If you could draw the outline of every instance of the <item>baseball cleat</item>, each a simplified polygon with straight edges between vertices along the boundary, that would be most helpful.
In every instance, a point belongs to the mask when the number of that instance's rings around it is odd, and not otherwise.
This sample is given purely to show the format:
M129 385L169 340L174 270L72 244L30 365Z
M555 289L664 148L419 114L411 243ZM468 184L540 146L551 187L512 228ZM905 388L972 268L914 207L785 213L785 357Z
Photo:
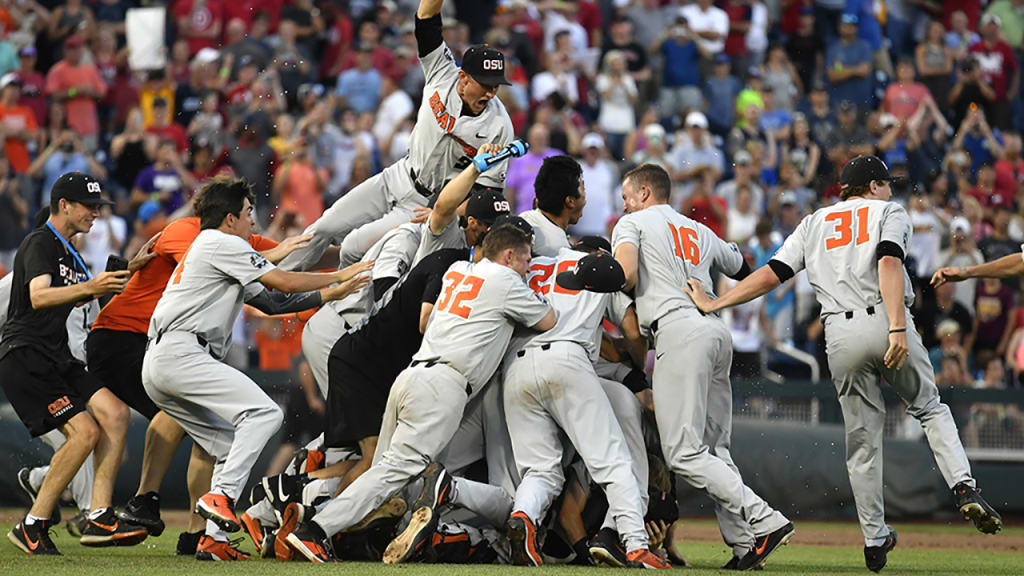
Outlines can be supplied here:
M200 540L204 537L205 531L191 533L186 531L179 534L175 552L175 556L193 556L196 554Z
M522 566L541 566L543 562L539 551L537 539L537 530L534 524L524 512L516 511L511 514L507 524L507 533L511 548L512 564Z
M34 504L39 491L33 487L30 480L31 469L27 467L23 467L19 471L17 475L18 484L30 499L31 503ZM55 505L48 521L52 525L58 525L62 519L59 505Z
M267 532L262 542L262 547L258 550L260 558L267 559L275 559L276 557L275 546L277 533L276 529L271 531Z
M233 510L234 504L234 500L222 494L210 492L200 498L196 503L195 512L205 519L213 522L222 529L230 533L238 532L241 528L241 525Z
M202 561L232 561L249 560L249 555L241 551L237 548L237 544L241 542L241 538L230 542L226 541L220 541L204 534L199 541L195 555L196 559Z
M275 476L264 477L261 482L264 494L275 510L280 521L282 520L285 508L292 503L301 503L302 493L305 486L309 481L307 476L280 474Z
M243 513L240 519L243 529L250 538L257 550L261 550L263 542L265 537L264 530L259 521L260 520L254 518L247 513Z
M738 566L740 561L740 557L734 555L726 564L721 567L722 570L739 570ZM762 571L764 566L756 566L750 569L752 571Z
M321 528L314 522L310 520L301 524L287 536L287 544L298 556L292 555L314 563L320 563L337 562L331 553L328 539Z
M423 507L428 507L435 509L451 502L453 483L452 477L445 469L443 465L437 462L431 462L421 475L424 484L421 493L411 506L411 510L418 510Z
M987 534L996 534L1002 527L1002 520L998 512L981 497L980 491L963 482L953 487L953 492L957 506L964 518L973 522L978 531Z
M61 555L50 538L49 533L51 525L48 520L38 520L32 525L26 525L23 518L8 534L8 539L16 546L28 555Z
M343 531L343 533L353 533L367 530L386 521L392 521L404 515L407 510L407 505L404 499L397 497L393 497L370 513L361 521L357 524Z
M383 562L391 564L410 562L422 558L430 553L433 535L437 528L438 522L438 516L431 507L424 506L416 510L413 514L409 524L404 531L389 544L383 556Z
M152 537L160 536L166 527L160 516L160 498L157 493L152 491L144 494L133 496L122 511L118 514L119 518L129 523L144 527Z
M790 522L780 528L763 536L755 537L754 547L738 561L737 569L741 571L750 570L763 565L771 553L780 547L786 545L793 535L795 531L793 524Z
M287 542L287 538L296 528L301 523L312 518L315 513L315 509L296 503L291 503L285 508L281 525L276 534L274 542L274 554L278 561L288 561L292 559L293 551Z
M654 569L672 569L672 565L647 549L641 548L627 553L628 566L633 568Z
M75 516L71 518L64 524L67 531L72 537L77 538L81 537L88 523L88 511L82 511L78 512Z
M325 452L321 449L312 449L303 448L297 450L293 458L294 462L294 469L301 474L308 474L324 467L326 456Z
M132 546L140 543L148 537L148 533L145 528L119 519L112 508L108 508L97 518L90 518L82 532L79 542L85 546L96 547L119 546Z
M628 563L626 552L621 546L617 532L609 528L603 528L589 541L589 551L592 557L597 563L613 567L625 568Z
M871 547L865 546L864 551L865 560L867 568L875 573L879 572L886 566L887 560L887 553L891 551L896 547L897 541L897 536L896 532L891 530L886 539L885 543L879 546L875 546Z

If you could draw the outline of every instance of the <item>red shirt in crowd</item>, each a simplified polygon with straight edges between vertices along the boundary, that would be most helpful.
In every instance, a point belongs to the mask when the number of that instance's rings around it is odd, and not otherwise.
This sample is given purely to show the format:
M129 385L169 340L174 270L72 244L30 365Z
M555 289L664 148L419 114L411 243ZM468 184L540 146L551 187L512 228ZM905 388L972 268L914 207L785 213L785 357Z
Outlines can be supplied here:
M1014 161L1004 158L999 160L994 164L994 168L996 176L995 181L995 193L1005 198L1013 199L1016 198L1019 184L1024 178L1024 159L1019 158Z
M174 141L176 150L180 155L188 151L188 140L186 131L181 125L172 122L165 126L160 126L152 125L146 129L146 133L156 135L158 140L169 139Z
M996 93L996 100L1005 100L1012 75L1017 68L1017 61L1011 47L1005 42L1000 40L991 45L982 40L969 49L969 53L973 55L978 62L981 73Z
M341 57L343 48L351 46L353 37L353 26L351 20L345 15L339 14L335 19L331 26L328 30L326 36L326 47L324 51L321 66L321 76L325 77L334 75L334 68L338 64Z
M225 24L233 19L241 19L245 24L247 30L251 30L254 16L260 12L265 12L269 17L269 33L275 33L280 19L280 12L285 0L232 0L225 3L223 9L223 20Z
M33 71L27 73L20 71L16 71L17 77L22 81L22 88L20 97L18 103L27 107L33 111L38 125L45 125L48 117L47 102L45 94L45 79L39 72Z
M46 93L51 95L56 94L67 94L71 88L80 89L84 87L89 87L98 92L101 96L106 93L107 87L101 78L98 70L92 63L80 62L78 66L72 66L65 60L61 60L52 67L46 77ZM83 136L90 136L98 134L99 130L96 100L90 97L82 96L75 96L65 100L66 117L68 126Z
M745 55L747 53L746 40L747 30L739 30L731 24L742 22L750 24L752 16L752 8L743 0L728 0L720 5L727 15L730 23L730 28L727 36L725 42L724 52L733 57Z
M902 121L909 119L917 110L919 106L932 97L927 88L922 84L914 82L909 84L903 85L896 83L890 84L886 90L882 105L884 111L897 117Z
M720 212L725 213L728 209L728 205L725 199L720 197L715 196L703 195L699 196L695 195L690 198L684 205L681 213L688 217L709 227L718 237L725 238L725 224L724 220L718 216L712 206L712 202L718 205Z
M205 0L200 8L193 10L194 0L176 0L173 11L174 19L178 27L179 36L185 38L189 46L190 57L196 55L201 49L206 47L215 48L221 44L220 35L216 37L199 37L191 34L208 32L218 27L222 35L224 28L223 24L224 8L222 0Z
M588 41L588 45L593 46L593 34L595 30L601 30L602 26L601 10L597 3L592 0L583 0L578 3L577 21L586 30Z
M6 129L13 131L19 131L26 130L33 133L38 128L33 111L26 106L18 105L8 108L0 104L0 124ZM23 174L27 172L31 161L24 138L7 138L4 143L4 147L11 171L17 174Z
M392 79L397 83L401 83L401 78L397 76L397 68L395 64L395 57L391 50L383 46L379 45L373 48L371 58L373 66L381 75L386 76ZM356 54L354 50L349 50L343 58L341 70L344 71L356 67Z

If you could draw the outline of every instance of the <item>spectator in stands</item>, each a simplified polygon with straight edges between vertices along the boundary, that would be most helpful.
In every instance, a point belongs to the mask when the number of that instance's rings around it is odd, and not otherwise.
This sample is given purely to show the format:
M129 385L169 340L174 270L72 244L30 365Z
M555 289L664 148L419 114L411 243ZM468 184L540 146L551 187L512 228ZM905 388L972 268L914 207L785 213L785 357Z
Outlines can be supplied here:
M290 20L283 20L279 25L277 47L271 64L276 70L287 101L291 104L296 103L296 96L298 87L312 78L312 65L310 61L311 55L305 51L303 47L297 44L295 23ZM368 52L367 58L371 57ZM358 61L356 67L360 66Z
M47 123L47 101L45 91L45 78L36 70L37 56L37 50L32 44L24 47L19 51L20 61L20 67L17 72L18 77L22 84L21 95L19 99L19 104L26 106L32 110L35 116L37 125L42 126Z
M971 312L962 304L954 299L955 288L945 284L934 289L933 297L924 299L920 310L915 313L915 320L919 319L922 327L929 327L940 326L945 320L951 320L956 324L958 336L957 342L959 345L959 336L969 334L973 327L973 318ZM942 335L925 330L921 335L925 346L931 348L939 344Z
M655 164L670 172L674 169L671 157L668 154L668 149L667 136L663 126L654 122L643 127L642 131L645 144L644 148L634 153L632 157L632 164L637 165L645 163L650 163Z
M634 38L634 27L632 22L624 17L611 22L609 37L602 49L602 60L604 55L613 50L620 51L625 56L628 73L639 86L644 86L651 78L651 71L648 61L648 52L647 47L640 45Z
M975 368L985 367L991 358L1002 355L1009 340L1007 332L1009 311L1013 308L1014 296L1013 291L998 279L984 278L978 286L974 307L976 312L972 329L965 341L965 348L972 352Z
M696 41L701 47L702 60L701 73L706 77L714 56L724 52L726 38L729 32L729 17L724 11L713 4L712 0L697 0L697 1L682 7L679 13L685 17L690 29L696 36Z
M730 58L724 54L718 54L714 59L712 69L712 75L706 79L704 83L703 94L708 106L707 113L709 120L709 128L713 134L724 138L733 127L735 115L735 101L743 87L741 81L730 73Z
M998 18L1001 37L1017 54L1024 46L1024 20L1017 11L1021 6L1020 0L994 0L987 5L984 16L992 16ZM983 15L982 22L986 21Z
M763 67L763 82L764 88L772 91L774 98L774 105L776 109L788 112L794 111L802 90L802 82L796 69L790 60L784 48L777 44L768 48L768 58Z
M751 192L753 208L759 212L765 209L765 194L759 182L759 167L753 165L753 157L747 150L740 150L733 157L733 180L726 181L719 184L715 191L715 195L724 198L730 208L737 208L737 196L739 188L747 188Z
M904 122L916 113L919 107L932 98L931 94L924 85L915 81L914 62L908 58L901 58L897 64L897 80L887 87L882 103L882 110L896 117L899 121Z
M21 241L27 232L28 224L29 204L23 197L16 180L10 178L7 172L7 161L0 157L0 272L12 269L14 258Z
M628 73L625 53L613 49L605 54L602 72L597 78L596 87L601 97L601 108L598 117L598 126L607 137L613 154L620 157L626 136L636 128L634 109L638 96L638 90L634 78Z
M829 158L836 167L841 167L850 159L859 155L874 154L874 142L868 130L858 119L858 106L851 101L845 100L839 103L838 124L825 146L828 151Z
M131 194L132 205L138 206L147 201L154 200L160 202L162 210L169 215L189 201L197 184L176 150L176 143L170 138L161 138L155 152L156 162L140 171L133 186Z
M366 20L359 25L358 32L358 45L371 53L372 68L384 76L389 76L396 80L400 80L396 66L394 53L386 47L380 44L380 31L378 25L372 20ZM348 50L342 60L341 70L346 70L354 68L358 65L356 50Z
M537 8L541 11L543 20L543 51L549 53L555 51L555 36L564 31L568 31L570 44L574 54L583 54L589 46L589 38L585 28L577 20L578 6L575 0L564 1L560 2L546 3L537 4Z
M510 164L506 178L505 194L510 203L512 213L517 213L529 210L534 208L534 181L544 159L553 156L565 154L564 151L549 147L549 131L546 125L538 122L531 126L527 136L529 147L527 154Z
M814 9L810 6L804 5L800 8L799 25L795 33L790 36L786 43L785 48L790 60L799 74L801 84L805 89L813 85L818 80L816 71L822 69L825 46L823 38L815 32L815 20Z
M724 172L725 164L722 152L715 146L710 133L707 117L699 111L693 111L687 115L684 124L684 130L678 133L671 152L674 168L672 177L681 198L688 197L696 184L695 180L706 171L710 172L713 181L717 182Z
M970 387L972 384L969 374L963 364L965 362L961 356L954 354L941 356L940 368L936 375L936 383L938 387L943 388ZM954 409L954 416L957 421L959 427L965 426L969 417L963 417Z
M592 132L583 136L581 143L583 151L582 159L580 163L587 199L579 221L569 229L574 236L598 235L602 236L606 233L608 221L618 212L619 197L615 194L618 184L618 171L614 163L607 159L604 141L600 134Z
M563 53L554 53L545 58L545 69L534 77L531 84L531 101L535 103L542 102L552 95L556 93L571 106L575 106L579 100L578 79L572 68L571 55Z
M915 273L917 277L922 278L930 277L934 271L938 269L936 262L939 255L946 225L949 219L942 211L938 210L932 205L931 198L926 194L923 186L917 186L908 203L908 213L914 232L912 236L908 253L916 263Z
M678 16L675 25L667 29L655 42L652 48L663 56L661 91L659 99L660 112L664 123L677 115L692 110L702 110L704 103L701 90L701 78L698 67L700 56L698 45L683 16ZM729 101L736 96L733 92L729 97Z
M1016 101L1020 86L1020 73L1017 60L1011 47L1000 36L1000 20L998 16L987 14L982 17L980 27L981 41L970 47L969 52L978 64L980 74L995 92L995 97L991 104L990 120L995 127L1002 129L1009 129L1011 118L1011 104Z
M670 4L663 7L661 0L640 0L631 3L626 8L626 16L633 22L634 26L636 41L643 46L653 47L661 36L677 21L678 13L678 8Z
M64 59L54 65L48 72L46 82L46 92L53 101L64 103L68 126L79 134L86 150L91 153L97 149L98 144L99 128L96 102L104 97L107 88L94 64L83 60L84 36L76 34L68 38L65 42Z
M223 117L219 110L220 98L217 93L209 92L202 99L202 108L194 115L192 120L189 124L187 133L189 138L196 141L202 140L212 145L218 154L222 146L222 137L225 127Z
M374 136L383 149L388 149L384 144L390 141L396 132L407 119L412 118L416 110L415 104L409 95L399 87L391 77L382 77L380 87L380 105L376 113L375 121L372 132Z
M315 169L311 152L302 139L298 139L293 144L281 167L274 174L272 199L281 212L289 212L299 215L300 228L307 226L319 218L324 210L323 194L326 190L326 182L320 172Z
M859 107L870 106L872 97L872 87L873 57L871 48L865 41L858 37L858 27L859 19L857 15L847 13L842 16L839 32L839 41L828 50L825 57L825 63L828 79L831 86L830 96L833 101L840 102L847 100L855 104Z
M954 50L946 43L945 30L940 20L931 20L928 24L925 38L915 49L915 62L921 83L926 87L933 98L939 98L945 104L944 96L948 94L951 87L950 81L953 70L954 58Z
M984 256L986 261L993 261L1013 253L1020 252L1020 242L1010 237L1009 232L1010 225L1013 215L1012 200L1010 204L1005 203L993 204L992 221L992 229L989 234L978 243L978 247ZM994 180L994 171L987 164L983 171L988 180ZM978 172L980 181L982 172Z
M146 134L153 137L149 139L152 144L151 155L155 156L155 145L164 140L169 140L174 144L177 154L182 157L183 161L187 161L188 151L188 137L184 128L172 120L172 115L168 105L168 101L160 96L153 101L152 113L153 121L146 129Z
M725 239L730 242L734 242L742 246L752 239L755 233L757 224L762 216L761 212L755 209L751 187L746 185L739 187L736 191L736 197L735 206L728 209L727 218L727 230Z
M1011 132L1003 134L1003 154L995 163L995 193L1005 199L1016 200L1021 190L1021 183L1024 179L1024 159L1022 159L1022 142L1020 134L1016 132Z
M233 18L228 21L225 37L225 47L219 52L224 56L231 54L233 63L239 64L246 55L259 69L266 68L272 57L273 51L265 40L257 38L252 34L247 33L245 21L240 18ZM233 78L237 76L238 69L231 70Z
M723 0L718 3L720 8L728 18L728 31L725 37L724 47L723 51L737 64L739 69L745 69L751 65L757 64L749 58L746 42L747 35L751 28L752 12L751 3L746 0Z
M70 172L81 172L92 175L99 180L106 180L107 175L106 171L87 150L81 138L74 130L64 129L43 151L32 163L29 168L28 174L35 178L42 178L40 205L48 205L50 200L50 192L53 185L61 175ZM51 119L55 116L51 111Z
M202 48L216 48L220 46L220 40L222 32L224 5L223 0L178 0L173 7L173 14L178 35L188 41L190 56L195 56Z
M980 41L980 37L970 26L969 19L963 10L955 10L950 17L950 30L946 34L946 44L950 47L953 52L956 62L962 64L966 59L969 53L969 49Z
M376 109L380 97L381 83L381 74L373 67L371 46L361 44L356 50L356 67L344 71L338 81L336 92L342 106L347 106L360 113Z
M65 4L57 6L50 16L48 30L47 30L49 42L54 51L53 55L56 60L62 55L59 50L62 45L67 49L66 41L75 35L80 36L84 39L91 37L94 32L95 22L91 9L83 4L83 0L67 0Z
M113 182L113 197L118 198L128 197L141 170L150 164L150 157L146 146L142 112L139 108L135 107L128 113L124 131L114 137L110 147L110 157L114 163L114 169L111 175Z
M714 174L709 170L702 170L694 179L694 186L691 193L678 204L680 213L707 226L720 238L725 238L728 212L728 207L725 200L713 194L714 180Z
M812 188L818 184L817 179L819 175L819 164L821 160L821 151L819 146L811 137L810 126L805 115L798 112L793 115L792 129L789 138L782 142L782 160L791 162L799 174L803 185Z
M956 361L962 372L954 382L963 382L962 377L967 375L966 354L962 345L963 327L957 320L948 315L929 319L927 325L922 321L922 326L935 326L934 334L927 330L921 335L929 352L929 356L938 377L943 367L943 360L948 358Z
M26 106L18 104L21 93L21 81L17 73L10 72L0 77L0 133L4 138L4 151L8 164L9 171L15 175L26 174L31 162L28 147L29 142L34 143L38 136L38 128L35 117L31 109Z
M803 214L812 211L813 204L817 199L817 194L805 185L802 175L793 163L788 160L783 160L780 166L779 175L779 184L775 187L776 192L769 202L768 213L775 213L785 205L784 199L789 199L791 203L796 209L796 216L797 220Z
M782 142L787 141L791 133L792 121L792 115L790 111L784 108L779 108L775 101L775 91L770 86L762 84L761 92L760 94L764 107L759 121L761 130L770 135L777 142Z

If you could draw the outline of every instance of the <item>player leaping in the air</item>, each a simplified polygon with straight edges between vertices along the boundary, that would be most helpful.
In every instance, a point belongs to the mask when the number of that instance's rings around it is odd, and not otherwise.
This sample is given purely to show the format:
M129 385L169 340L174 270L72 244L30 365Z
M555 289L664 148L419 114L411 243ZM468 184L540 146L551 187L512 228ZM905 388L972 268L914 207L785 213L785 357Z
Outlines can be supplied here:
M442 37L441 9L444 0L421 0L416 14L415 25L419 59L425 76L425 86L406 156L356 187L335 202L306 232L315 235L309 246L292 254L280 266L287 270L306 269L318 261L330 244L341 244L343 266L354 263L388 231L413 218L415 207L425 207L444 185L467 167L483 143L492 143L504 147L514 136L511 120L496 94L500 85L509 83L505 77L505 59L501 51L486 45L471 45L462 56L460 69ZM490 188L500 192L504 187L507 163L502 163L479 178L473 189Z
M883 500L882 443L886 412L878 378L883 377L907 405L907 412L920 421L943 478L952 491L958 508L982 533L997 533L1002 523L999 514L980 496L949 408L940 401L932 365L909 311L914 293L903 263L913 227L905 210L891 201L890 174L884 163L875 156L860 156L847 163L840 176L841 202L806 216L770 262L714 301L693 278L686 289L702 312L709 313L747 302L769 292L804 268L819 301L828 347L828 360L844 417L848 471L865 542L866 567L878 573L886 564L887 554L896 546L896 534L885 524Z

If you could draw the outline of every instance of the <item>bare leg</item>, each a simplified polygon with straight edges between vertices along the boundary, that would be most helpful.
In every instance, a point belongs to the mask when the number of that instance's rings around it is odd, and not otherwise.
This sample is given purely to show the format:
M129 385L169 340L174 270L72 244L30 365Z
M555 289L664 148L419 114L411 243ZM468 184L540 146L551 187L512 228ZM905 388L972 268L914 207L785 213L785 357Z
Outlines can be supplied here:
M559 523L565 532L570 544L578 542L588 536L582 520L582 515L587 499L586 495L575 476L573 474L566 483L566 487L562 505L559 511Z
M39 490L35 501L28 513L40 518L49 518L61 495L98 441L100 431L96 423L88 413L82 412L71 418L61 429L67 440L54 454L50 462L50 468Z
M159 493L162 481L171 463L173 456L184 436L184 430L172 418L161 410L154 417L147 428L141 477L137 495L153 492Z
M359 444L362 456L343 477L335 495L338 495L360 476L367 471L372 463L377 446L378 436L373 436L361 440Z
M264 476L273 476L284 473L286 468L293 457L297 448L295 444L283 443L280 447L268 466Z
M114 484L123 454L128 427L130 423L130 409L107 388L100 388L88 401L88 410L99 426L99 435L94 450L94 469L95 473L93 495L91 505L93 511L111 507Z
M211 456L196 443L193 443L187 474L187 482L189 494L191 515L189 521L188 532L193 533L205 530L206 520L194 512L197 500L210 491L215 459Z

